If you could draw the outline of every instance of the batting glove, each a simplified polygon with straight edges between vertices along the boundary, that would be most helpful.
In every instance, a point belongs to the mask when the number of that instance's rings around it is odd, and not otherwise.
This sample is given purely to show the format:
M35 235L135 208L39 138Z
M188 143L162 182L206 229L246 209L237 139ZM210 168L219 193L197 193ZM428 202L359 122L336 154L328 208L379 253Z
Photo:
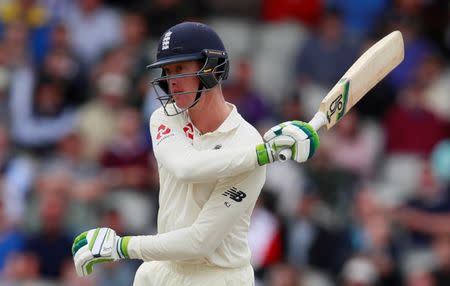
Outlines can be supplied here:
M288 150L290 154L289 158L300 163L305 161L312 157L320 144L320 140L317 133L311 125L307 123L299 121L287 121L273 127L264 134L264 138L265 144L261 144L257 146L258 163L262 165L277 161L281 151Z
M92 273L94 264L114 261L125 258L128 258L127 246L131 237L121 237L116 235L115 231L109 228L97 228L82 233L75 238L72 248L72 253L77 274L80 276L86 276Z

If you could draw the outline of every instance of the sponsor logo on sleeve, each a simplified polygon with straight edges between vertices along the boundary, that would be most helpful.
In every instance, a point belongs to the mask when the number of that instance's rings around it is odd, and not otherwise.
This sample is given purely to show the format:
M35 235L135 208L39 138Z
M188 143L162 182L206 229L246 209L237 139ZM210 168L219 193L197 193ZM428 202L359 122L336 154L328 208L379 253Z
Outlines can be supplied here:
M184 133L185 133L186 137L192 140L193 140L194 136L194 131L192 123L188 123L183 129Z
M168 137L171 133L172 130L163 124L161 124L158 128L157 130L156 139L159 142L163 139Z

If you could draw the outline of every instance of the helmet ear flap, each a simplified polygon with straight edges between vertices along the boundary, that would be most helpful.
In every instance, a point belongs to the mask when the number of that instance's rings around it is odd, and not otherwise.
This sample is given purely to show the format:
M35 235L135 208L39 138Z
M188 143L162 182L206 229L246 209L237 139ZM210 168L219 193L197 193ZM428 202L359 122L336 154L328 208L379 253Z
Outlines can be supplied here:
M198 76L201 81L205 87L206 88L211 88L218 84L219 80L218 79L214 73L214 71L216 67L218 62L218 58L206 58L205 63L201 70L199 72Z
M224 66L220 68L224 70L223 71L220 75L222 79L222 80L226 80L228 78L229 70L229 62L228 58L225 58L224 60L223 58L219 64L219 66L223 65Z
M203 53L206 57L204 65L200 71L199 70L198 76L201 81L206 88L211 88L218 84L220 80L224 80L228 77L229 65L228 59L225 52L221 51L209 50L204 50Z

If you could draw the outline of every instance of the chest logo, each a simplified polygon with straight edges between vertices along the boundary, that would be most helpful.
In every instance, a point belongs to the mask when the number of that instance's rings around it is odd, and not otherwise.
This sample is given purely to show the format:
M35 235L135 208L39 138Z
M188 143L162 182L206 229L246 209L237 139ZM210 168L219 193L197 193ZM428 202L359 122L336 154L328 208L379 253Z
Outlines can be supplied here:
M171 130L170 128L169 128L163 124L161 124L158 128L157 132L156 139L159 140L164 136L170 134Z
M221 195L228 197L233 200L237 202L241 202L246 196L246 193L243 192L234 187L232 187Z
M185 133L186 137L192 140L193 140L194 134L193 126L192 123L188 123L183 129L184 133Z

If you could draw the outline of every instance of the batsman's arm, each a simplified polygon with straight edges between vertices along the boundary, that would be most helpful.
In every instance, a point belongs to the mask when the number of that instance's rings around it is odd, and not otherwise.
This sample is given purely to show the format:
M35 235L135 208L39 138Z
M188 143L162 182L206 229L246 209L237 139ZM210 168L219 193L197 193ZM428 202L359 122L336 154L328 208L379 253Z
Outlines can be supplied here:
M247 216L243 216L255 203L265 180L266 168L258 168L251 172L248 172L237 177L220 180L210 197L203 207L198 217L192 226L157 235L120 237L111 228L97 228L82 233L75 238L72 249L76 270L79 276L86 276L92 273L95 264L106 263L123 259L138 259L146 261L165 260L181 260L201 258L211 255L217 249L240 219L245 219L244 223L248 223ZM243 234L241 240L247 239Z
M144 236L132 236L129 242L127 252L130 258L139 259L146 261L161 260L177 260L201 258L212 254L220 245L230 232L233 227L236 223L249 208L254 205L264 183L266 172L266 168L258 168L251 172L243 174L236 178L225 179L218 183L210 197L203 207L198 217L192 226L161 234Z
M196 150L191 144L181 130L178 130L174 123L164 115L162 111L158 110L152 114L150 121L150 131L152 139L154 153L158 163L169 170L179 179L189 183L197 183L207 181L211 181L211 178L219 179L234 176L255 169L258 165L254 144L245 145L241 148L236 148L213 150ZM160 130L162 125L171 130L162 136Z

